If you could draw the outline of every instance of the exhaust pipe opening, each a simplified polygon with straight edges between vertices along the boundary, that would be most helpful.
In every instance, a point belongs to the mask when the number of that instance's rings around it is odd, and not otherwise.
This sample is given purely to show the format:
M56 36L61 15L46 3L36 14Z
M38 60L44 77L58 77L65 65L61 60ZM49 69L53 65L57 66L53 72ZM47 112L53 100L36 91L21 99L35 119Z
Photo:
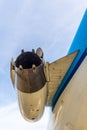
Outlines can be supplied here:
M30 52L25 52L23 53L17 57L16 61L15 62L16 67L20 67L18 66L22 65L23 69L28 69L32 68L33 63L36 67L37 66L40 65L42 61L41 60L37 54Z

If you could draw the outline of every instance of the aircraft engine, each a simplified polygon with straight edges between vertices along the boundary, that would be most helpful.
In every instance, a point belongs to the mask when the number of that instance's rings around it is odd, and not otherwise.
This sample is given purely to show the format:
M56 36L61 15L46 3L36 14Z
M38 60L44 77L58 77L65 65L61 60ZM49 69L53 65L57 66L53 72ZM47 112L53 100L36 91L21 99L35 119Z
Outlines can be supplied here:
M14 63L12 59L11 66L11 76L12 82L16 90L18 99L19 107L22 114L25 119L31 121L37 121L43 115L44 109L46 102L47 92L46 81L44 73L44 64L42 58L37 54L36 54L34 50L31 52L24 52L22 49L22 52L17 58ZM39 49L41 52L40 48Z

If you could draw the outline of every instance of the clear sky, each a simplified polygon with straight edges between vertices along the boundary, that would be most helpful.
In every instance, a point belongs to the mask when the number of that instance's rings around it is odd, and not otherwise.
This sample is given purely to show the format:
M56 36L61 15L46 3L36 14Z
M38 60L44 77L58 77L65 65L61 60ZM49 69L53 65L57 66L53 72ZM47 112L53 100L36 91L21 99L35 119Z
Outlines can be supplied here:
M75 34L79 25L83 15L87 7L87 1L85 0L71 0L73 1L67 0L0 0L0 60L0 112L0 129L3 130L8 130L6 129L13 130L17 129L24 130L47 130L47 125L49 121L50 115L50 111L47 107L42 118L39 122L32 124L29 123L23 119L19 111L17 103L16 94L13 88L10 78L10 62L12 57L16 58L20 53L21 49L23 49L26 51L31 51L33 47L35 50L37 47L41 47L43 49L45 61L47 61L51 62L65 55L66 55Z

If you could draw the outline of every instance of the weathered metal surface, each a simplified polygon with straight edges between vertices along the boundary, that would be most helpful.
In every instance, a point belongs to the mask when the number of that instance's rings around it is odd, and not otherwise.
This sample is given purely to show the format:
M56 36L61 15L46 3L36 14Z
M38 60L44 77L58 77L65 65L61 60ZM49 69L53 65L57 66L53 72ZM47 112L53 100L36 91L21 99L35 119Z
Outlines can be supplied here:
M45 85L46 81L43 69L43 66L45 65L41 64L39 66L34 69L36 70L30 69L25 69L21 70L18 68L15 69L16 73L15 76L16 78L15 83L16 81L15 86L16 88L17 86L17 89L23 92L30 93L34 92L39 90Z
M54 62L49 64L47 63L45 70L45 73L47 81L48 95L47 101L47 105L51 105L53 97L55 94L55 93L57 90L61 82L69 68L72 63L78 52L77 50L76 52L75 52L60 59Z

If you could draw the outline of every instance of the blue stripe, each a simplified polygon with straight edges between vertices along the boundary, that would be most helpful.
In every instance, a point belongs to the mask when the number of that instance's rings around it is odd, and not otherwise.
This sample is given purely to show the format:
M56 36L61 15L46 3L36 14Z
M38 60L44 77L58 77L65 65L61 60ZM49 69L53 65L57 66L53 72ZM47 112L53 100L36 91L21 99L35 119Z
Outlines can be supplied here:
M79 49L82 51L84 51L87 47L87 10L86 10L80 24L76 34L74 38L70 48L68 52L68 54L69 54ZM80 54L81 56L81 53Z
M72 64L65 76L56 93L53 99L52 104L52 110L53 110L58 99L61 94L72 77L76 71L83 60L86 53L87 43L87 10L86 10L82 20L76 34L71 46L69 50L68 54L70 54L75 51L80 50L80 51Z

